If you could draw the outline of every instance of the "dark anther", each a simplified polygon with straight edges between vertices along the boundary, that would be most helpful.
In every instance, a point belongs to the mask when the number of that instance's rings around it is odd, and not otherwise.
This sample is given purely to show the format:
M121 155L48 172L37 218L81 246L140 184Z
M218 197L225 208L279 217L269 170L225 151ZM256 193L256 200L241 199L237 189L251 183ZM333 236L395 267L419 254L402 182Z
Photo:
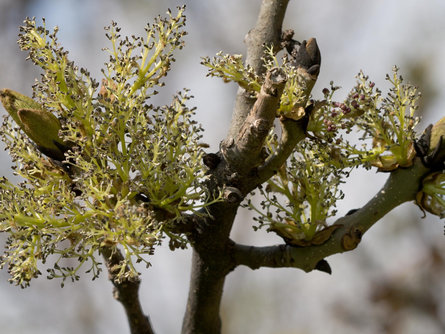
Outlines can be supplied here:
M137 201L143 202L146 203L150 202L150 200L148 196L142 193L139 193L135 195L134 199Z

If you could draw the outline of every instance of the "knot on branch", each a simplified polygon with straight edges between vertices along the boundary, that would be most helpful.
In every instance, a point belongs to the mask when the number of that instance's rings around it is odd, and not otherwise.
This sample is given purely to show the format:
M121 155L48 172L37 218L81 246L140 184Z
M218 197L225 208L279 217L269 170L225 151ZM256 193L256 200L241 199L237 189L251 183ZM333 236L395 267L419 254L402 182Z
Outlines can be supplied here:
M343 249L343 250L348 251L355 249L357 247L361 240L363 233L360 229L354 226L352 226L346 234L342 236L341 245Z
M238 188L232 187L225 187L223 193L223 198L229 203L233 204L241 202L243 198L243 196L241 192Z
M287 76L281 68L275 67L267 71L265 81L262 87L262 91L267 94L276 97L280 97L285 84L287 80Z

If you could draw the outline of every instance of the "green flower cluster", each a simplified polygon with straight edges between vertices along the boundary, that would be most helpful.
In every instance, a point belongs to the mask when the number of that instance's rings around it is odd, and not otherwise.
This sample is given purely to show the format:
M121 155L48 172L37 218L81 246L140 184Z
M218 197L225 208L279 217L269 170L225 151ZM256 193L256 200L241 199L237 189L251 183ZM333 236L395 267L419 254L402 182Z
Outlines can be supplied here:
M2 137L15 164L15 172L25 180L16 186L3 177L0 181L0 231L8 233L7 248L1 263L8 266L12 282L26 287L30 280L40 274L38 262L54 261L54 267L48 270L50 278L57 277L77 279L81 268L89 264L88 270L96 277L102 269L95 257L102 247L119 247L124 253L124 261L114 271L119 272L118 278L138 276L134 262L149 263L144 255L150 254L167 234L174 246L185 246L185 238L175 232L175 224L180 223L184 214L194 213L203 207L208 195L204 192L205 169L202 162L203 151L200 142L202 129L192 118L195 112L186 105L190 97L186 91L177 94L169 106L154 106L149 103L151 96L157 93L155 88L163 86L162 78L166 76L174 60L172 52L183 47L184 8L179 8L177 15L168 12L168 18L157 18L152 25L146 26L146 37L121 37L119 28L114 22L106 29L111 45L101 87L86 70L75 66L56 39L57 28L51 33L43 26L36 26L35 19L27 19L21 30L19 46L29 52L29 58L44 71L42 77L34 86L34 100L10 90L3 90L0 95L2 103L12 117L5 120L2 126ZM71 266L72 262L65 259L76 259L78 264Z
M360 166L367 168L376 167L381 171L389 172L398 168L411 166L416 155L414 147L415 135L414 129L418 121L414 114L417 109L417 103L420 95L415 87L403 83L402 77L398 75L398 68L394 67L392 76L386 76L392 87L385 98L370 79L361 72L357 76L357 84L342 103L334 100L335 92L340 88L331 83L331 87L323 89L324 99L317 101L311 100L311 92L316 78L300 67L295 67L291 58L286 54L279 62L275 51L266 47L264 60L266 69L281 68L288 78L277 111L277 117L284 119L298 120L307 115L309 122L307 128L307 137L296 146L286 165L259 190L264 197L258 209L249 199L246 206L258 213L259 226L266 226L292 244L302 246L324 241L330 235L322 230L333 232L334 229L328 226L327 219L335 214L336 201L343 198L343 193L338 188L353 168ZM209 68L208 75L221 77L226 82L233 81L254 95L259 92L264 79L255 75L250 67L243 65L241 56L224 55L220 52L215 58L203 58L203 64ZM271 155L279 145L275 129L271 132L267 145ZM351 133L358 134L363 144L354 143L349 140Z
M294 67L289 59L285 56L281 62L277 59L276 52L271 48L265 48L264 65L267 70L274 68L282 68L287 78L286 84L280 101L280 105L277 111L277 116L281 116L297 120L304 116L304 108L316 79L310 77L310 75ZM231 55L220 52L214 58L206 57L203 58L201 64L209 68L208 76L220 77L226 82L235 82L241 87L255 96L261 90L261 86L264 82L264 77L257 76L250 65L245 66L241 55Z
M305 246L323 241L329 234L322 234L323 230L334 231L327 225L327 219L335 214L336 201L343 198L343 193L337 189L353 168L361 166L366 168L377 167L379 171L389 172L398 168L411 166L416 155L414 145L416 133L414 129L419 120L415 116L419 94L413 86L403 84L395 66L392 76L386 76L392 87L385 98L382 94L362 71L358 76L357 84L351 91L344 102L334 102L334 94L339 88L331 84L330 89L324 88L325 99L321 101L311 102L313 109L309 116L308 137L298 144L288 162L287 166L283 166L282 171L269 180L267 186L260 191L266 199L260 202L260 210L249 201L247 206L259 213L259 226L268 226L269 230L275 232L291 244ZM443 214L442 188L434 194L423 193L423 200L435 207L429 211L439 215ZM362 145L350 142L350 133L359 134ZM271 133L270 150L272 153L278 145L276 137ZM299 89L300 93L304 91L304 87Z
M255 72L252 67L248 65L246 67L244 64L242 55L238 54L233 55L229 54L225 54L221 51L216 54L216 56L211 58L207 56L202 58L201 64L209 68L207 76L222 78L226 83L231 82L235 82L247 91L253 93L253 94L259 92L261 88L262 80Z
M393 77L386 77L393 86L386 97L382 98L381 93L364 73L359 73L357 83L344 102L335 102L333 96L339 88L331 83L331 88L323 90L325 100L311 103L319 106L309 114L308 137L299 143L284 169L272 178L261 192L266 198L260 203L261 211L249 202L248 206L259 213L259 226L266 226L292 244L302 246L320 243L330 235L321 231L334 231L327 223L327 219L336 213L336 203L345 196L338 188L353 168L361 166L367 168L375 166L381 171L391 171L399 167L410 167L415 156L414 144L415 136L414 128L418 121L414 115L419 95L414 87L402 84L402 79L397 73L398 68L394 68ZM349 141L351 132L358 133L364 144L360 146ZM278 144L276 137L270 141L272 152Z
M316 235L316 242L325 241L320 239L321 235L317 235L323 229L328 227L327 219L335 214L336 202L345 196L339 188L346 171L329 162L333 159L329 150L320 148L317 143L305 140L298 144L294 154L290 158L287 164L282 166L278 173L270 179L265 187L260 187L260 192L264 198L260 203L260 208L253 204L252 200L248 199L247 206L260 215L254 218L259 223L259 227L268 226L268 230L276 233L291 244L301 246L308 246ZM274 146L278 143L274 142Z
M376 157L371 163L381 171L390 171L400 167L408 167L412 165L415 156L414 143L416 134L414 129L420 119L414 115L418 107L417 103L420 95L414 86L403 84L403 79L398 74L398 68L394 67L392 76L387 75L386 79L389 81L392 87L385 98L381 97L381 92L377 89L374 90L374 83L369 82L368 78L361 73L359 75L359 83L352 92L349 97L347 105L354 111L358 113L360 117L356 117L356 124L363 133L365 138L372 138L372 149Z

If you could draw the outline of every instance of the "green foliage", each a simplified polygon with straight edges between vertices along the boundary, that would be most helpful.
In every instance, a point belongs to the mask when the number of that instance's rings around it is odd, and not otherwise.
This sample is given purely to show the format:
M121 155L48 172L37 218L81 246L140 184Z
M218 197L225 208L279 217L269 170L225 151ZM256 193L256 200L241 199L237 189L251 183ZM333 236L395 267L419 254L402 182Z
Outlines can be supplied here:
M262 79L257 76L251 66L245 66L243 60L242 55L236 54L235 55L225 54L222 51L217 53L215 57L203 57L201 64L209 68L207 76L220 77L227 83L232 81L236 83L247 91L252 93L256 93L260 91L262 82Z
M307 106L308 100L316 78L311 76L304 70L295 67L287 55L283 57L281 62L279 61L273 48L267 48L266 46L264 60L266 69L270 70L276 67L283 69L287 79L280 101L280 104L277 110L277 116L297 120L301 119L305 114L305 107Z
M41 79L33 87L38 109L60 122L59 140L69 144L62 159L48 155L26 129L17 129L10 118L2 124L2 137L16 165L15 172L25 180L17 186L3 178L0 183L0 230L9 235L6 251L2 259L2 265L7 265L13 282L22 286L28 285L30 280L40 274L38 262L54 261L53 267L48 270L50 278L57 277L78 279L80 267L85 268L96 277L102 268L95 257L102 247L119 247L124 253L125 261L113 270L119 272L118 279L136 277L138 273L133 263L142 261L149 265L146 255L151 254L166 234L171 238L172 245L184 247L185 242L182 236L175 233L175 225L180 222L184 214L194 213L211 202L202 186L205 176L205 168L202 163L201 127L192 118L194 111L185 105L190 98L186 91L177 94L170 105L158 107L149 103L150 96L157 93L154 88L163 86L162 79L171 68L173 50L183 48L184 8L180 8L176 17L169 10L167 19L159 18L145 28L147 37L121 37L116 22L106 29L111 45L101 88L85 69L80 69L68 59L68 53L59 44L56 37L57 28L51 33L43 26L36 26L35 20L27 19L21 30L19 42L21 48L29 52L29 58L44 71ZM49 140L53 143L57 141L52 130ZM65 259L78 260L74 266Z
M24 286L41 274L37 266L50 260L49 278L78 279L81 267L96 277L102 271L96 255L105 247L124 250L124 261L114 268L118 279L135 278L138 274L135 263L142 262L149 266L148 257L167 235L172 248L186 246L186 239L175 229L189 213L205 214L205 207L221 199L219 195L205 192L206 171L202 162L201 127L192 119L195 109L187 107L188 91L178 92L167 107L149 104L171 67L174 51L183 47L184 8L180 8L176 17L169 10L167 19L158 17L152 25L147 25L145 37L121 37L119 27L114 22L105 30L111 46L105 50L109 55L100 86L86 70L75 66L56 39L57 27L52 33L29 18L21 29L19 45L44 72L34 87L33 99L7 89L0 91L1 101L11 117L4 120L1 136L15 164L14 171L24 179L18 186L4 178L0 178L0 231L8 234L7 248L0 264L8 266L12 282ZM336 202L344 197L339 188L352 169L360 166L389 172L401 167L409 167L416 155L414 148L417 102L419 95L414 87L404 84L395 67L392 76L386 76L392 87L386 98L363 73L359 73L357 84L342 103L335 101L336 85L323 89L324 99L313 101L310 94L317 76L295 66L290 58L279 60L274 50L266 48L264 62L267 71L278 67L285 73L287 80L276 115L282 121L308 120L306 138L298 143L287 162L260 190L264 197L258 208L248 199L247 206L258 213L259 227L265 226L293 245L304 246L323 243L337 226L329 224L328 219L336 214ZM218 54L213 58L203 58L202 63L210 69L208 75L221 77L225 82L233 81L255 97L265 80L243 63L242 56ZM444 216L444 172L439 170L425 179L416 200L422 208L439 216ZM269 154L274 154L280 144L273 128L266 143ZM430 142L441 147L443 122L436 126ZM359 133L361 144L349 141L350 133Z
M359 80L358 84L350 95L347 105L355 109L362 114L357 120L357 125L364 133L364 138L372 138L373 142L373 150L379 155L372 163L382 171L390 171L399 167L409 167L415 155L414 145L415 133L414 128L418 121L415 112L418 108L417 103L420 96L415 87L410 85L404 85L402 77L398 75L398 68L394 67L392 76L387 75L386 79L390 82L393 86L385 98L381 98L381 92L377 89L374 90L374 84L362 73L359 74Z

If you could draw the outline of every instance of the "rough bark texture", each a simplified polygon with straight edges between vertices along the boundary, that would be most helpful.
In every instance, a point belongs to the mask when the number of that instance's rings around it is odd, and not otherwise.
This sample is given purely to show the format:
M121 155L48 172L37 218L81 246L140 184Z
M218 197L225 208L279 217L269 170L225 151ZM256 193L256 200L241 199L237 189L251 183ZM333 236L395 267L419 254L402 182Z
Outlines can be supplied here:
M264 160L261 154L264 142L271 128L276 117L276 110L279 105L281 95L286 81L286 77L282 70L276 68L267 73L265 81L260 92L257 97L255 102L244 123L234 140L230 142L230 146L223 142L221 151L231 168L242 171L261 164Z
M264 55L264 45L272 45L276 51L280 48L282 25L289 0L263 0L261 6L259 15L255 27L246 34L245 41L247 48L246 64L251 66L259 76L265 72L262 59ZM228 138L234 138L239 131L254 103L255 99L241 87L238 91L235 103L235 107L233 112L231 125Z
M237 209L237 203L233 204L228 201L228 203L219 203L211 208L211 216L201 222L199 227L189 237L193 247L192 269L188 300L183 323L182 333L220 333L221 329L221 323L219 311L223 288L226 275L234 268L234 263L230 257L232 244L229 239L229 235Z
M264 44L273 45L278 49L284 45L292 58L306 83L305 98L301 106L306 117L297 120L281 117L282 134L278 148L270 156L265 156L263 149L265 139L273 124L285 79L284 74L274 69L265 74L266 79L259 94L253 97L242 89L238 92L229 136L221 144L221 149L209 163L211 180L208 185L210 190L225 189L226 201L211 206L209 216L200 220L195 230L188 235L194 250L190 289L182 330L182 334L217 334L221 332L221 323L219 311L225 276L239 265L245 265L253 269L264 267L286 267L299 268L307 272L317 269L330 273L331 269L325 258L330 255L351 250L357 247L364 233L385 214L402 203L414 199L421 181L428 169L418 159L412 167L391 173L387 182L380 192L363 207L352 214L338 219L334 227L330 227L326 238L319 244L306 247L296 247L285 244L267 247L256 247L239 245L228 239L240 201L251 191L275 174L287 159L299 141L305 138L310 106L307 102L320 69L321 56L315 38L299 44L291 39L293 33L288 31L283 35L284 39L280 43L282 23L288 0L263 0L258 20L255 27L246 36L247 52L247 62L259 75L265 71L262 62Z

